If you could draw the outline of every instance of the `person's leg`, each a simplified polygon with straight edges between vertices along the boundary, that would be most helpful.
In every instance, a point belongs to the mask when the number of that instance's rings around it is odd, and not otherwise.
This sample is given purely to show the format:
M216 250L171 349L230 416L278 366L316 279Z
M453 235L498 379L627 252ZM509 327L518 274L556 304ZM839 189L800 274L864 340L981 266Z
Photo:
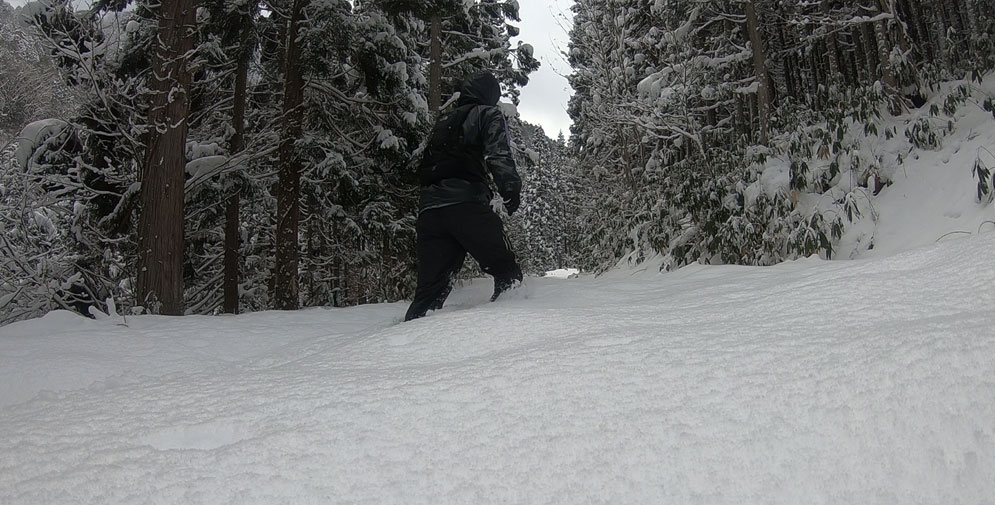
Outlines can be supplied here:
M500 217L487 206L472 204L455 206L451 215L450 226L456 239L462 246L480 265L484 272L495 277L495 290L492 300L522 280L523 275L504 231Z
M461 269L465 259L465 253L464 253L453 259L450 271L447 276L448 282L446 286L433 303L429 306L429 310L437 310L441 309L452 290L457 277Z
M405 315L405 321L422 317L430 310L436 310L442 307L445 300L452 288L452 277L454 272L458 272L465 258L465 251L455 239L446 232L444 222L443 209L424 211L419 217L417 227L417 272L418 278L415 296Z

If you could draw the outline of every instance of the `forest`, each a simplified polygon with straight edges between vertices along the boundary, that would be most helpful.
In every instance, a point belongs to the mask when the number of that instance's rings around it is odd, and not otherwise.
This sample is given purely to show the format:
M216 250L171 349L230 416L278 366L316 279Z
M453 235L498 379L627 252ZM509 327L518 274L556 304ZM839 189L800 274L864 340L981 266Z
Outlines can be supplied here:
M951 118L959 107L982 107L995 114L995 100L976 85L995 68L995 0L576 0L565 56L571 65L570 136L554 138L515 115L519 93L539 65L529 44L518 40L519 6L517 0L97 0L85 9L68 0L43 0L15 8L0 1L0 325L59 309L171 314L212 314L405 300L413 291L417 180L414 170L433 119L448 106L463 75L486 68L499 77L524 189L522 209L505 223L524 268L533 275L568 265L596 273L658 255L667 270L693 263L767 265L815 254L831 260L847 227L866 213L902 162L867 153L867 139L907 138L910 153L937 148L955 126ZM992 158L979 157L973 166L979 203L992 203ZM927 107L902 129L882 126L881 118L905 114ZM781 166L788 175L782 183L763 177ZM481 274L468 262L465 277Z

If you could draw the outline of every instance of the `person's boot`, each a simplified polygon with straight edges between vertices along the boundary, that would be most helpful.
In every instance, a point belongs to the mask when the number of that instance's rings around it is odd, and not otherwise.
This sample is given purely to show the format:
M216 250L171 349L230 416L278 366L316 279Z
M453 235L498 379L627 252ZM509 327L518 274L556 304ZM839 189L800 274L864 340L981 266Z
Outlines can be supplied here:
M452 282L442 291L437 299L433 301L431 305L429 305L428 310L438 310L442 309L446 300L453 289L453 284Z
M490 299L491 302L496 301L501 294L505 292L519 287L522 283L521 277L518 278L502 279L495 278L495 282L494 291Z

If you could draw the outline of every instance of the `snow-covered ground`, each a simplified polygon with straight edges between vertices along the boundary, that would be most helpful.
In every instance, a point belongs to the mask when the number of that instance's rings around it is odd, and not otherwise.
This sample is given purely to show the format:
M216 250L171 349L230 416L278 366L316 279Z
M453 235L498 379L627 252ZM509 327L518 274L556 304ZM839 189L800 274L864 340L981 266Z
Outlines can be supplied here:
M990 504L995 497L995 427L995 233L949 240L887 257L853 261L801 260L767 268L692 266L664 275L649 268L574 279L539 278L496 304L486 302L491 286L482 280L458 289L447 309L401 325L402 304L211 317L119 317L93 321L61 311L0 329L0 504L544 503L865 504Z
M995 208L976 202L969 164L995 149L995 128L985 112L967 107L942 149L909 155L899 142L866 145L893 180L843 239L840 262L809 258L766 268L694 265L662 275L652 261L595 278L566 270L527 280L526 286L489 304L490 282L480 280L457 288L445 310L402 324L403 304L207 317L114 316L92 321L64 311L0 328L0 505L157 504L208 505L366 503L423 504L659 503L748 505L995 504L995 232Z

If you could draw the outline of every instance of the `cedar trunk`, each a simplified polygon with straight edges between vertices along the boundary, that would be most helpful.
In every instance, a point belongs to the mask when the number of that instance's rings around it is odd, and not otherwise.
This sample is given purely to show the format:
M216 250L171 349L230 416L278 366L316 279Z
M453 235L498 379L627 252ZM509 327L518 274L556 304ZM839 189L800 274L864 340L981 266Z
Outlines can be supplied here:
M441 20L438 15L434 15L430 22L430 64L429 87L429 95L428 99L430 112L437 113L441 105L441 70L442 66L441 59Z
M758 113L760 124L759 141L763 146L768 144L769 117L770 103L768 91L768 82L766 70L766 61L764 49L759 29L759 24L754 2L750 1L744 4L747 23L747 30L753 54L753 62L756 79L758 83L757 97L758 105Z
M842 67L840 51L835 31L830 30L827 39L827 47L830 78L834 81L842 80ZM832 12L829 4L829 0L822 0L821 5L822 12L827 18L831 18Z
M224 253L224 296L223 309L225 313L239 314L239 302L238 285L239 277L238 266L239 260L238 255L240 239L239 203L239 185L229 183L228 187L230 192L226 204L225 240ZM233 103L232 125L234 132L230 141L230 152L234 157L244 149L244 123L247 95L247 79L250 51L249 43L251 23L251 18L245 16L240 20L242 24L241 37L243 46L238 59L236 70Z
M876 41L876 45L880 67L881 79L890 91L896 91L898 87L897 77L896 77L890 61L891 45L888 34L889 33L888 26L889 21L881 21L874 24L874 30ZM892 14L894 13L881 11L885 14Z
M278 155L277 217L274 298L275 309L294 310L299 307L299 260L300 170L301 164L295 152L295 142L300 136L302 130L303 108L303 80L301 66L301 50L298 39L299 26L303 18L303 12L309 0L295 0L285 43L285 63L286 67L282 131Z
M141 184L138 247L137 302L152 312L179 316L183 310L184 194L185 170L185 147L188 129L189 95L192 75L187 67L187 57L194 44L196 16L196 0L176 0L160 4L158 39L150 87L149 131L146 138L146 152L140 176Z

